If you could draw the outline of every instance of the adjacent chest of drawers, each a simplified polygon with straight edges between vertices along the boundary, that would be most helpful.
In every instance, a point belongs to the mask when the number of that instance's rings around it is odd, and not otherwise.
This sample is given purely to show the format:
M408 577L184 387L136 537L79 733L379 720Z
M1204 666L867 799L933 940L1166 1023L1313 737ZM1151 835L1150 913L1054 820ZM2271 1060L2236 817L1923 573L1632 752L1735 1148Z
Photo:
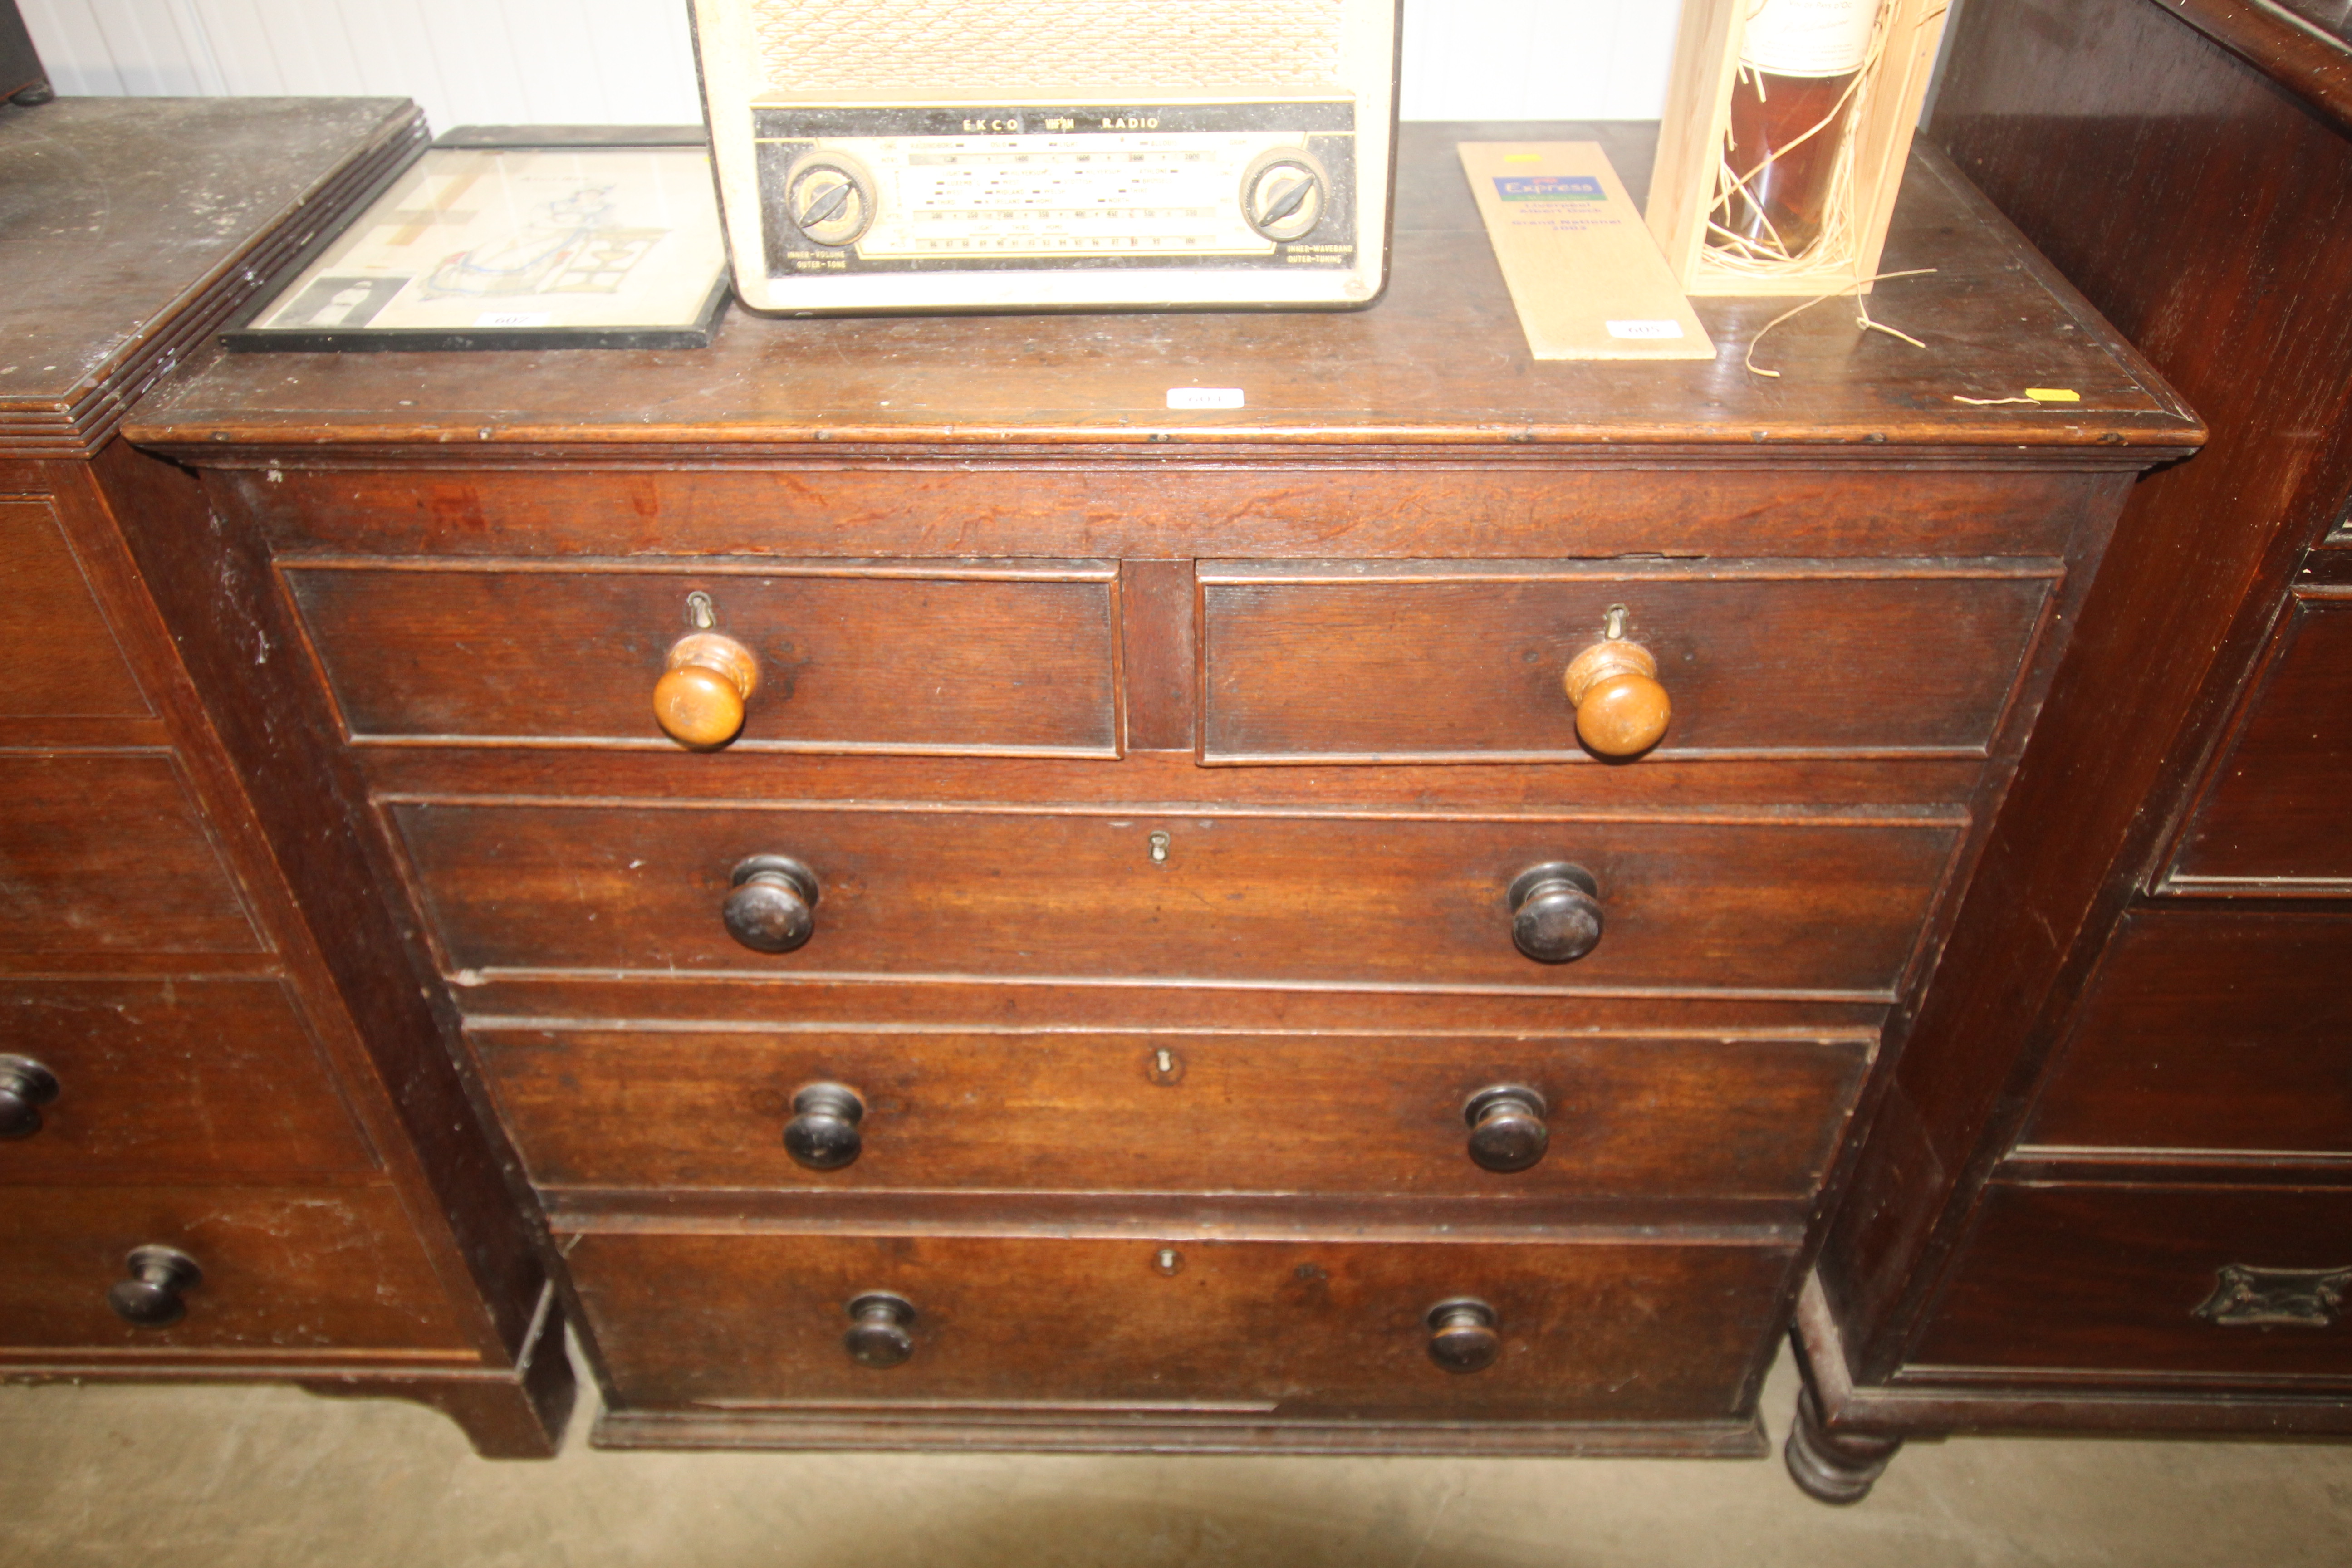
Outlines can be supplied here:
M383 908L353 871L346 842L303 821L308 778L280 771L240 777L214 720L262 648L213 665L174 644L127 536L202 534L206 509L189 475L134 451L116 432L132 401L206 339L254 287L399 161L424 129L411 105L383 100L80 100L0 110L0 1378L285 1378L327 1392L405 1394L449 1410L487 1454L551 1454L572 1389L557 1311L525 1206L501 1176L495 1139L475 1114Z
M1907 1047L1802 1315L1815 1392L1791 1463L1816 1491L1858 1496L1904 1435L2005 1427L2341 1434L2352 1429L2352 542L2342 527L2352 495L2352 31L2336 0L2252 8L2198 0L1969 0L1931 132L2211 420L2211 445L2137 489Z
M1753 377L1738 355L1781 304L1711 307L1726 355L1699 366L1531 363L1451 153L1458 135L1562 135L1562 127L1412 127L1404 145L1391 295L1365 313L729 321L708 353L224 361L142 417L136 438L200 468L221 529L150 547L188 582L187 630L281 648L247 698L307 736L463 1022L462 1050L545 1203L607 1397L604 1443L1529 1452L1756 1450L1755 1398L1855 1120L1869 1113L1878 1031L1927 969L2131 475L2201 434L2173 397L1945 170L1917 167L1891 264L1941 268L1901 298L1924 353L1824 310L1765 339ZM2080 390L2063 412L1975 405L2032 383ZM1171 414L1171 388L1233 388L1235 411ZM1638 176L1647 140L1589 127Z

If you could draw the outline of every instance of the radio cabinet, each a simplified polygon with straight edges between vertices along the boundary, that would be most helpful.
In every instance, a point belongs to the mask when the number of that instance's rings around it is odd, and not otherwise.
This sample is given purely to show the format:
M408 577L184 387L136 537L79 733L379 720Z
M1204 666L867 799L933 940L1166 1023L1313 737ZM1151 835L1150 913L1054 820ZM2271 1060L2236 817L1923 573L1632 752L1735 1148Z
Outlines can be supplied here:
M446 1410L488 1456L547 1456L559 1441L573 1384L529 1195L505 1180L503 1142L475 1107L341 817L302 773L269 763L240 776L230 742L258 648L214 663L175 643L158 610L172 585L142 574L127 534L202 535L206 504L188 473L136 451L116 433L128 409L320 227L337 221L425 134L417 110L399 100L92 99L0 107L0 184L10 214L0 258L0 1380L284 1380L329 1393L404 1395Z
M1889 263L1939 270L1876 302L1925 331L1924 353L1824 310L1774 331L1769 385L1738 368L1773 303L1708 301L1719 364L1531 364L1451 151L1457 137L1598 136L1638 176L1650 139L1627 127L1409 127L1391 293L1366 313L725 321L708 353L226 358L142 413L136 438L201 471L218 531L143 530L137 544L192 644L284 650L241 674L256 759L289 734L359 820L383 891L464 1022L464 1048L551 1219L613 1444L1538 1453L1759 1453L1758 1393L1858 1124L1873 1113L1879 1033L1927 973L2132 477L2201 438L2194 416L1939 163L1916 163ZM1965 404L2032 383L2082 390L2063 412ZM1170 387L1241 387L1241 411L1171 414ZM1623 704L1588 744L1566 679L1584 659L1586 701Z

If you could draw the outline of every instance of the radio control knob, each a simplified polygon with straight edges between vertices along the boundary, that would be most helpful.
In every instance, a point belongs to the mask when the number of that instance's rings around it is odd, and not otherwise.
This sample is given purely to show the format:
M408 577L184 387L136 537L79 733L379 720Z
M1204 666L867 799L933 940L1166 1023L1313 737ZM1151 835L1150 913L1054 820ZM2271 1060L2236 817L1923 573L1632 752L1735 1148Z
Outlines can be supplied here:
M1277 149L1262 155L1250 165L1242 181L1241 202L1244 217L1258 234L1278 243L1295 242L1312 233L1321 222L1328 205L1328 180L1318 161L1300 149Z
M813 243L835 249L854 244L869 227L877 212L874 185L863 169L841 155L826 153L803 158L789 174L786 185L786 207L797 228Z

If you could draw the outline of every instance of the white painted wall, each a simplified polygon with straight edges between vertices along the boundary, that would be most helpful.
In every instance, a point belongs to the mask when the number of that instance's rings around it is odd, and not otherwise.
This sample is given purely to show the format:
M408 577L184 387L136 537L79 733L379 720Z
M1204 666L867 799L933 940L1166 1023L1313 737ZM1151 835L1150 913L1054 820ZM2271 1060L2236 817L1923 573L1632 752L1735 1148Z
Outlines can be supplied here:
M436 129L468 123L683 123L700 120L684 0L18 0L56 89L66 94L386 94L417 99ZM1662 107L1679 0L1405 0L1402 110L1406 119L1590 119L1656 117Z

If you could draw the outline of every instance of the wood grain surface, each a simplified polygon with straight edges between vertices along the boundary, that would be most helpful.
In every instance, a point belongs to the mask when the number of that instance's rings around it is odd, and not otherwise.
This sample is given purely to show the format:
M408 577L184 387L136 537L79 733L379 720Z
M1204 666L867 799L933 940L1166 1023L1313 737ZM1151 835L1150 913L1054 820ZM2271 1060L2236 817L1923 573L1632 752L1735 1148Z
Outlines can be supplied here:
M152 712L93 595L91 588L58 527L54 509L42 500L0 500L0 583L5 583L10 603L9 616L0 627L0 717L142 718Z

